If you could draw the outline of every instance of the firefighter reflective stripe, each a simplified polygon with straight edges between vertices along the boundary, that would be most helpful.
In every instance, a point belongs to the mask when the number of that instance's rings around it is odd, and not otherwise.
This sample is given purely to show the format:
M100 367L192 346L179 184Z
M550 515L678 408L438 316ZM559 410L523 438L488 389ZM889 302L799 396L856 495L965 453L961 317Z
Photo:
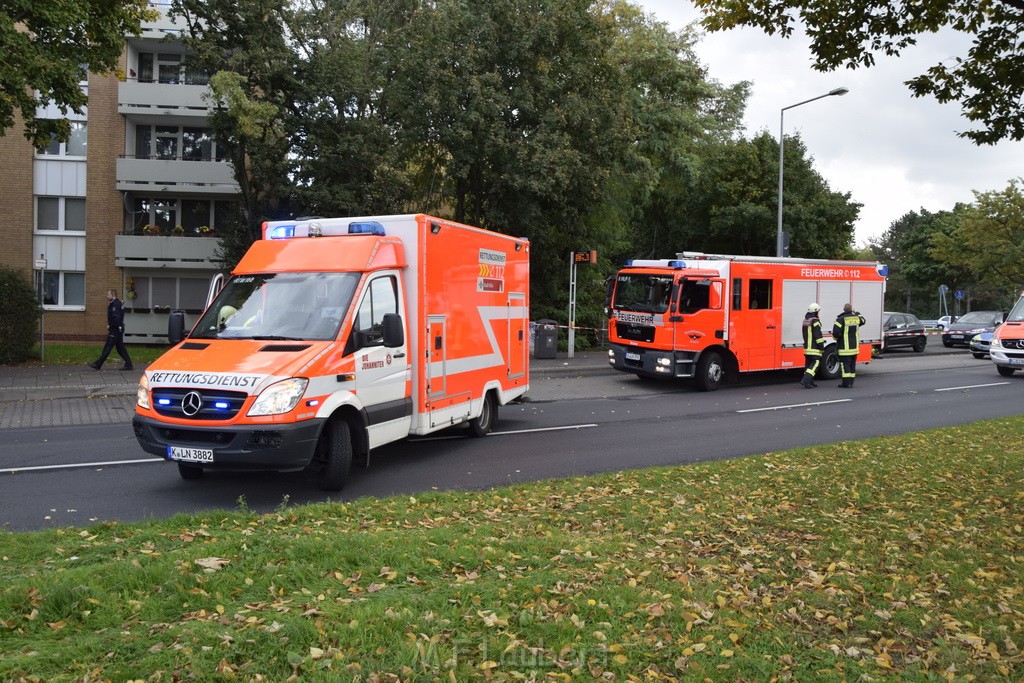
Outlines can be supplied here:
M804 346L803 352L805 356L821 356L822 352L821 348L823 340L820 322L817 318L805 318L803 322L802 333L803 334Z
M838 355L857 355L859 351L859 327L865 323L863 316L856 312L840 314L834 324L833 329L833 336L838 343Z

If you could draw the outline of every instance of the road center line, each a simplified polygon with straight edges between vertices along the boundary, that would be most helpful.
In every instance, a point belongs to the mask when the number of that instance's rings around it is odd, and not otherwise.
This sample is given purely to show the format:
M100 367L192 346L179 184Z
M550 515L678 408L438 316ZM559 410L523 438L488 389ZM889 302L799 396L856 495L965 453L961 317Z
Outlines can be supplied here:
M491 432L486 436L497 436L519 434L554 431L575 430L586 428L598 427L599 425L595 423L586 423L588 424L568 425L555 427L505 431L497 432ZM450 434L448 435L410 439L410 442L414 442L418 443L423 442L466 438L460 434Z
M48 470L81 468L92 467L97 467L113 465L149 463L161 463L167 461L157 458L146 458L144 459L96 462L86 463L75 463L52 465L20 467L0 469L0 474L13 474L22 472Z
M800 404L794 404L761 408L738 410L737 413L748 413L779 410L798 408L821 405L824 405L840 403L852 401L852 399L838 399L836 400L804 403Z
M487 436L495 436L530 433L552 431L557 431L578 429L598 427L599 425L595 423L586 423L588 424L570 425L555 427L505 431L499 432L492 432Z
M966 389L979 388L1007 385L1010 382L998 382L994 383L973 385L968 385L956 387L934 389L933 391L938 392L953 391Z

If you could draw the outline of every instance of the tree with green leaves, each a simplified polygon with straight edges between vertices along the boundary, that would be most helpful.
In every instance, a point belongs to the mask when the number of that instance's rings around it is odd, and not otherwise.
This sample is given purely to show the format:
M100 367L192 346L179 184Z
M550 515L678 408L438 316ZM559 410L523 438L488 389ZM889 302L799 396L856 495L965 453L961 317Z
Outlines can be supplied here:
M880 2L873 0L849 0L840 4L810 0L760 0L754 3L738 0L693 0L704 13L702 25L713 32L740 26L758 27L770 35L790 36L800 22L810 37L815 69L828 72L843 66L850 69L873 66L877 55L898 56L915 43L918 36L946 29L970 35L973 42L966 55L941 62L906 82L914 97L932 95L941 103L960 102L964 117L978 127L958 134L978 144L993 144L1003 139L1024 140L1024 111L1020 105L1024 95L1024 40L1024 0L939 0Z
M38 338L38 327L41 311L35 289L23 272L4 266L0 266L0 364L10 364L19 363L30 357L33 346Z
M886 294L887 310L899 310L911 312L925 318L933 318L941 315L938 290L941 284L953 289L970 286L972 277L968 269L935 259L932 253L934 239L954 232L966 205L959 204L951 211L930 212L924 209L909 212L890 224L889 228L876 240L871 240L870 245L877 259L889 266Z
M0 86L0 136L15 124L15 114L20 113L25 137L37 147L46 147L54 137L64 143L69 139L71 128L68 119L38 119L37 109L53 103L66 115L69 110L81 115L89 98L80 85L89 72L107 74L116 70L126 37L140 34L142 22L156 16L144 0L109 0L102 2L83 2L75 0L5 0L0 6Z
M962 269L970 274L973 287L972 297L976 300L984 296L984 302L1004 309L1018 298L1024 283L1024 178L1012 179L1004 190L984 192L974 191L975 203L961 207L959 219L951 231L933 236L931 254L937 260L952 267Z
M660 202L652 202L647 209L648 223L657 229L658 253L671 255L679 251L697 251L759 255L775 254L777 230L778 141L766 131L749 140L739 139L709 144L702 150L692 189L688 191L667 191ZM838 258L846 256L852 241L854 226L861 205L851 200L850 194L834 191L814 168L799 135L786 140L784 151L784 228L790 236L790 255L808 258Z

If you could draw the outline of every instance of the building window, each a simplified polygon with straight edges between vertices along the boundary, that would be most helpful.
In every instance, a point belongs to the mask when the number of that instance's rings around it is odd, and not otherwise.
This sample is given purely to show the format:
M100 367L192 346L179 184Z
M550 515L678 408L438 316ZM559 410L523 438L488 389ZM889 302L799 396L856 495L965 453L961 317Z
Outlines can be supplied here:
M49 144L45 147L36 150L39 156L60 156L85 158L87 151L87 124L83 122L71 122L71 133L68 142L62 143L57 140L56 136L52 136Z
M43 271L43 306L50 308L75 308L80 309L84 308L85 298L84 273L80 272L56 271Z
M37 207L36 218L36 231L60 231L84 233L86 228L85 217L85 199L72 197L46 197L40 196L36 198Z
M134 200L134 224L128 226L129 234L146 234L143 229L146 225L157 225L161 230L161 234L169 234L169 230L177 225L182 225L186 236L198 236L200 227L207 226L214 231L225 231L236 222L238 207L236 202L218 200L212 201L204 199L161 199L141 197Z
M209 75L204 71L188 63L184 55L173 53L162 53L140 52L138 56L138 67L137 78L140 83L151 83L155 81L166 84L209 85Z
M189 161L223 161L225 157L222 146L217 145L213 138L212 130L208 128L164 126L138 125L135 130L135 157L141 159L148 159L152 158L172 160L178 159Z
M210 281L202 278L161 278L145 276L134 276L129 278L131 282L133 295L129 297L126 307L135 312L148 312L153 309L161 311L179 309L191 314L201 313L205 306Z

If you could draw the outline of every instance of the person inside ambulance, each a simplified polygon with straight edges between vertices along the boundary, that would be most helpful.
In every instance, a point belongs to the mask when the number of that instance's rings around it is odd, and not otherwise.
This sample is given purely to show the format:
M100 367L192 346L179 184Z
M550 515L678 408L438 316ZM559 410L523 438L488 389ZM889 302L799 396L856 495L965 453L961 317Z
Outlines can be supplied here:
M824 342L819 316L820 305L815 302L809 305L802 323L803 349L805 361L805 370L801 382L802 386L806 389L817 387L814 378L820 364Z
M843 311L837 317L833 327L833 337L837 343L837 351L842 369L842 380L838 387L842 388L853 388L855 376L856 359L859 352L859 328L867 322L860 313L854 310L851 303L845 303Z

